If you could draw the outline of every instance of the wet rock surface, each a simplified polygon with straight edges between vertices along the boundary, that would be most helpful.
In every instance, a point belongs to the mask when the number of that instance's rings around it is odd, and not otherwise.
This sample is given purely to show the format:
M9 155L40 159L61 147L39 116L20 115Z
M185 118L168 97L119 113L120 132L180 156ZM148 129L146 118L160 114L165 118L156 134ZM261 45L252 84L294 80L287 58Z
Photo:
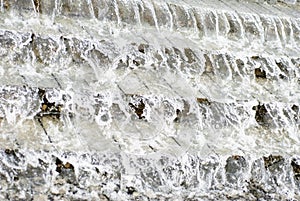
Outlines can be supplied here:
M284 175L283 170L293 169L295 175L285 175L289 180L286 184L298 188L298 165L295 158L285 158L281 156L269 156L250 162L243 156L234 155L228 157L224 165L217 162L219 158L201 158L201 156L187 155L176 158L165 155L155 155L145 157L133 156L125 156L110 153L102 154L91 153L57 152L48 153L42 152L21 153L17 150L1 150L1 157L2 164L1 179L2 186L0 193L2 199L39 199L54 200L67 198L72 199L101 199L108 200L155 199L155 193L164 199L201 199L212 200L211 196L206 195L207 190L221 198L229 200L234 199L250 200L254 199L277 200L287 199L289 196L278 192L278 179ZM267 177L263 176L258 180L259 175L266 170ZM173 195L168 193L170 190L175 193L180 191L180 195ZM265 166L260 166L258 161L264 160ZM276 159L283 161L280 165ZM203 187L204 181L208 182ZM168 189L162 188L168 185ZM250 174L245 173L251 170ZM126 161L131 161L129 165ZM240 191L244 194L236 193ZM194 192L193 196L189 192Z
M300 4L296 0L268 1L259 0L243 1L233 0L175 1L113 0L71 1L67 0L47 1L38 0L12 1L2 0L0 7L0 200L300 200L299 94Z

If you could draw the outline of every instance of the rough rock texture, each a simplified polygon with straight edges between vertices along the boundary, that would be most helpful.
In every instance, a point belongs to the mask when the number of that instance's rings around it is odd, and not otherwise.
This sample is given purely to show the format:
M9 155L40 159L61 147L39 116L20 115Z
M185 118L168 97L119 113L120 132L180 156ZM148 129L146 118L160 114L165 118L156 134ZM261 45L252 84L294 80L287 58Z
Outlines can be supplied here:
M33 0L14 1L2 0L0 4L0 104L0 200L300 200L299 112L300 92L299 82L300 74L300 2L295 0L268 1L214 0L197 1L193 0L151 0L57 0L53 1Z

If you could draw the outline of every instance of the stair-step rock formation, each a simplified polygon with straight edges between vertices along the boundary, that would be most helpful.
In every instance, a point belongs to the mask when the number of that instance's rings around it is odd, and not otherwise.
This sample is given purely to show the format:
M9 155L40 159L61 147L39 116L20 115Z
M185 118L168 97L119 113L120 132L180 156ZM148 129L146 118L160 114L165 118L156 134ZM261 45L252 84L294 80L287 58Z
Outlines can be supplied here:
M33 0L16 1L1 0L0 5L0 158L0 196L1 200L296 200L300 199L300 148L299 144L300 90L300 3L295 0L268 1L214 0L197 1L193 0L151 0L57 0L53 1Z

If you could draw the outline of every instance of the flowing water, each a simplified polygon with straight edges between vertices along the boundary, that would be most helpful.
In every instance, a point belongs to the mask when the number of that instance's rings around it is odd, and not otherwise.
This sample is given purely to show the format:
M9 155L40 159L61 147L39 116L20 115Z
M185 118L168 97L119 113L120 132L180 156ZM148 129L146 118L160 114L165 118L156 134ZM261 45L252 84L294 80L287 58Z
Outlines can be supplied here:
M1 0L0 27L0 135L1 148L0 183L0 196L2 200L208 200L298 200L300 184L299 107L300 88L299 82L300 4L295 1L212 1L176 0L167 1L107 0L39 1L32 0L13 2Z

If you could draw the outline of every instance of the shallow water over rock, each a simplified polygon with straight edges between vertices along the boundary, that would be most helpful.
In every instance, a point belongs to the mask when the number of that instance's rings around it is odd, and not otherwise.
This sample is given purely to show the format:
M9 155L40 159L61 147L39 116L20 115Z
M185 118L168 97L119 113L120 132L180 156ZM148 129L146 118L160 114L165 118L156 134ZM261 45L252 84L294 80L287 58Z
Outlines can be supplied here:
M299 80L300 4L296 1L195 1L191 0L161 1L94 0L90 1L18 1L13 3L2 0L0 18L0 145L0 197L4 200L206 200L298 200L300 171L299 153Z

